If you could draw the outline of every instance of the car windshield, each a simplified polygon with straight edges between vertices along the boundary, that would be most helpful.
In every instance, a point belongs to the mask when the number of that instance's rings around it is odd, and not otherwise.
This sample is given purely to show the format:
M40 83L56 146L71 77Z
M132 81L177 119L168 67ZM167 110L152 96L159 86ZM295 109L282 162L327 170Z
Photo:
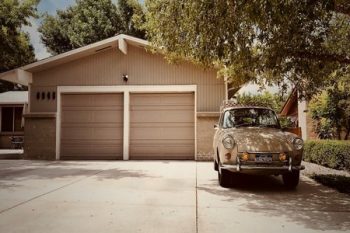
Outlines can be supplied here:
M265 127L280 128L279 122L276 115L272 110L260 108L240 108L238 109L233 109L227 110L224 114L222 125L223 128L234 128L248 126L261 127Z

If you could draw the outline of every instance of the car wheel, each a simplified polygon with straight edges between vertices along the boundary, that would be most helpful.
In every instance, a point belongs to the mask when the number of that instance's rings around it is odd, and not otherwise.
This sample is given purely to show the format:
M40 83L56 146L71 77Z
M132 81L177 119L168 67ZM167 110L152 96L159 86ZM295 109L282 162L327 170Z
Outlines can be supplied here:
M216 160L214 158L214 170L217 171L218 171L218 164Z
M282 175L283 181L285 186L291 189L292 189L296 188L299 183L300 173L300 171L293 171L289 173L287 173Z
M229 187L230 183L230 175L231 175L229 171L222 169L218 169L218 178L220 186L225 187Z

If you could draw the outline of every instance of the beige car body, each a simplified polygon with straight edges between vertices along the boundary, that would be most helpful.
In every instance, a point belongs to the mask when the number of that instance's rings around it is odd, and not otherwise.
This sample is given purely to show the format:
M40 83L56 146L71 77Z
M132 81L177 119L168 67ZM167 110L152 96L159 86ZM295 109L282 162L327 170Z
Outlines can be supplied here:
M303 153L303 149L297 150L294 146L292 141L299 137L293 133L286 132L279 128L254 127L254 126L234 128L222 128L223 114L228 110L240 108L243 107L231 107L222 109L219 124L214 127L216 131L215 133L213 142L214 154L214 160L216 169L223 169L238 173L251 173L267 175L277 175L304 169L304 168L301 164ZM226 136L231 136L235 142L233 149L226 149L223 145L222 141ZM254 158L261 155L272 155L272 161L264 163L265 162L256 162ZM244 153L247 154L249 159L243 161L242 157ZM248 106L243 108L264 108L262 107ZM285 160L280 159L280 154L285 155Z

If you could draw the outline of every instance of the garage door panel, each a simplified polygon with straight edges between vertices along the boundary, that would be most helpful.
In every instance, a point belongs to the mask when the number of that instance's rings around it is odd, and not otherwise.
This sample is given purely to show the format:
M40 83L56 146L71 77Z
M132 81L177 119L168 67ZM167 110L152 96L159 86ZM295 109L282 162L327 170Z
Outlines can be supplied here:
M123 136L122 131L120 127L105 127L101 128L101 127L97 128L89 127L76 127L72 128L71 127L67 128L63 128L61 136L66 140L78 139L85 140L83 139L98 140L108 140L113 139L122 140Z
M106 122L115 123L122 123L123 121L123 116L120 114L121 110L106 110L100 111L94 110L86 111L65 111L63 110L65 114L62 117L62 121L65 123L97 123L101 122L102 123Z
M188 110L183 110L179 109L181 110L171 111L164 110L146 111L142 111L140 110L136 111L132 111L131 118L131 122L167 122L171 123L182 122L194 122L193 109L192 111Z
M123 148L123 101L122 94L64 94L62 97L61 136L61 157L64 159L121 159Z
M87 155L93 155L110 154L114 154L114 156L119 152L122 146L123 145L113 145L113 146L105 144L98 144L92 143L94 144L87 145L81 146L83 145L67 144L63 144L63 148L62 152L65 154L69 154L72 156L76 154L82 155L86 154Z
M157 147L153 146L149 146L135 147L131 148L130 152L133 156L132 155L132 159L191 159L192 161L194 152L193 150L193 146L189 145L191 146L180 146L182 147L174 146L166 146L168 147L160 146Z
M63 123L61 124L62 128L68 128L66 129L73 128L111 128L109 127L118 128L123 128L123 123L83 123L79 122L81 123Z
M157 128L147 127L144 127L140 128L131 128L131 131L132 139L142 140L143 139L155 140L166 139L189 139L194 140L194 135L193 128Z
M161 93L159 94L132 94L130 98L130 155L131 159L194 159L194 143L195 139L194 126L194 93L177 93L167 94Z
M166 139L158 139L157 141L150 139L134 139L129 141L134 144L136 144L136 143L141 146L145 145L146 147L147 145L154 146L172 146L170 145L179 146L192 146L194 142L194 140L190 139L170 139L172 140Z
M133 106L143 106L141 107L150 106L193 106L193 93L188 93L176 94L178 93L168 94L160 93L158 94L134 94L131 96L131 100L133 104Z
M162 104L164 105L150 105L146 106L140 105L136 105L130 106L130 110L133 111L150 111L165 110L172 111L187 110L192 111L194 106L195 105L166 105Z
M174 145L171 144L167 145L148 145L136 146L130 149L131 153L135 156L148 155L157 155L155 154L162 155L166 158L169 155L175 155L181 158L181 155L193 156L194 151L193 150L193 146L191 145Z
M67 107L78 107L78 108L82 107L86 108L87 107L102 107L109 106L107 107L116 106L122 106L121 104L123 99L123 95L121 94L94 94L96 93L88 94L81 94L77 93L79 94L66 94L62 97L67 100L64 104L63 109Z

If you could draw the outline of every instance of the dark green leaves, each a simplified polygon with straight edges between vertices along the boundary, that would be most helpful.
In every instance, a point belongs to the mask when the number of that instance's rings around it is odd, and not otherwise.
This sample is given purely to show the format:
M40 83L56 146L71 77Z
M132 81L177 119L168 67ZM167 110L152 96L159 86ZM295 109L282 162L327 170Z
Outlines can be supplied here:
M272 84L282 84L286 82L291 82L298 88L300 95L308 98L332 82L334 71L350 66L349 51L350 16L337 11L337 4L330 0L315 1L311 0L305 0L301 1L259 0L244 1L240 0L227 1L221 0L215 1L193 0L149 0L145 2L148 9L147 18L147 29L149 38L155 47L162 47L170 59L180 57L184 57L197 63L218 68L220 76L227 76L233 86L240 86L250 81L259 82L263 81ZM350 4L343 1L343 8Z
M131 35L143 38L145 34L142 30L136 29L139 24L143 23L144 18L142 6L138 2L131 0L119 0L119 9L113 4L111 0L102 0L98 1L92 0L77 0L76 4L63 11L58 11L56 16L45 15L43 22L39 29L42 34L41 38L43 42L47 47L50 53L57 54L64 52L111 37L117 34L125 33Z

